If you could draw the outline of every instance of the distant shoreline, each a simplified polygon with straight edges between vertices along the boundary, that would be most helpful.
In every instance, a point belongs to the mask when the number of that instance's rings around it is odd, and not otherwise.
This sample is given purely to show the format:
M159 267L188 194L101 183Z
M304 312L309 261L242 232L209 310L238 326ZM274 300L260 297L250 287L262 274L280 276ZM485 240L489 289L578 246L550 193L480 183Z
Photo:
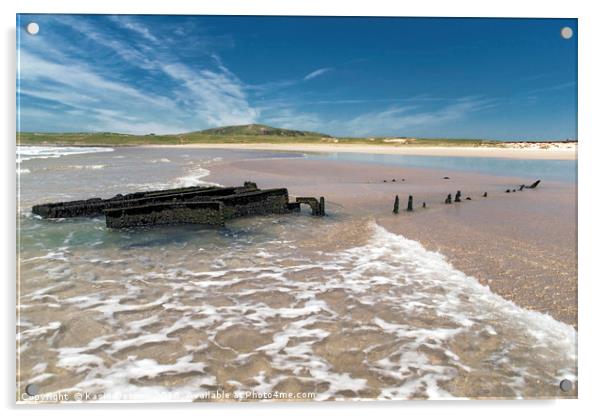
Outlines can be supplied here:
M289 151L326 153L339 152L425 156L465 157L525 159L570 160L577 160L577 143L559 143L544 143L558 145L557 147L542 148L536 145L542 143L533 143L535 146L520 146L525 143L508 143L501 146L468 147L456 146L396 146L353 144L305 144L301 143L293 144L275 144L271 143L265 144L238 144L226 143L204 144L160 145L142 145L142 147L157 148L210 149L230 149L276 151Z
M546 160L577 160L577 142L558 141L554 142L508 142L491 145L470 146L453 144L445 145L393 145L357 143L353 144L333 143L318 143L314 144L301 142L297 143L244 143L224 142L173 144L131 144L73 143L50 143L42 142L32 143L26 141L20 146L53 146L76 147L108 147L112 148L121 147L170 148L195 149L226 149L327 153L340 152L418 156L467 157L484 158L498 158Z

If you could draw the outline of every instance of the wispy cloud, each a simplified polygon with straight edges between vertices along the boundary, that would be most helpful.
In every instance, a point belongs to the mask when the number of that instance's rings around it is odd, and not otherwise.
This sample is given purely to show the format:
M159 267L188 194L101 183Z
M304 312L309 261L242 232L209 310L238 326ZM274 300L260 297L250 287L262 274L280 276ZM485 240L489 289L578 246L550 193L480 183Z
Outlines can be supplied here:
M21 81L19 93L26 97L55 103L60 106L55 108L57 121L64 113L81 118L77 125L96 130L109 130L132 133L174 133L227 124L238 124L255 122L260 113L248 103L244 83L228 69L217 54L208 55L201 68L196 68L179 61L175 56L153 45L159 41L150 29L128 17L112 17L112 21L140 35L140 41L125 42L113 33L101 30L85 21L78 22L75 26L68 15L58 23L70 26L102 49L95 49L95 54L102 55L103 49L116 55L120 59L120 64L112 63L107 68L89 60L89 53L85 50L71 50L67 55L59 51L54 55L52 45L43 45L43 41L36 40L37 44L30 49L26 44L21 50L19 77ZM120 81L120 69L138 68L142 76L160 77L162 84L168 85L169 89L157 89L151 84L148 88L138 87L131 79Z
M366 112L344 123L342 128L350 134L355 136L366 135L390 134L392 132L398 132L398 135L406 135L409 130L414 130L418 127L424 130L436 127L446 123L463 119L473 113L495 105L494 101L481 98L466 97L458 99L451 103L434 110L423 110L418 105L393 106L381 111Z
M20 54L20 63L19 76L22 82L33 82L38 85L38 88L54 84L70 88L66 91L71 93L73 97L77 96L88 99L92 97L110 99L110 95L118 95L121 99L126 98L142 105L150 105L162 108L168 108L174 104L170 98L150 95L139 90L128 84L109 80L93 71L84 64L73 62L52 62L23 50Z
M558 91L570 88L575 88L577 84L573 81L569 81L571 82L567 82L545 87L529 90L525 93L529 94L540 93L544 92L557 91Z
M313 79L320 76L333 70L334 69L327 67L323 67L325 68L320 68L308 74L303 78L305 81Z
M195 71L182 64L169 63L162 66L163 71L181 84L176 94L179 100L189 112L204 120L213 126L251 123L257 120L258 112L247 101L243 85L235 76L228 71L215 71L207 70Z
M285 108L269 108L264 110L265 115L264 120L267 124L287 129L293 129L313 131L318 131L323 129L325 125L325 122L318 114L300 111L289 107Z
M418 135L418 133L444 129L449 125L468 118L478 112L497 105L497 101L478 97L464 97L453 99L440 99L444 101L437 107L426 106L418 100L414 102L401 104L403 100L382 110L365 112L351 118L329 118L320 113L300 110L294 107L293 103L280 102L262 109L262 119L267 123L287 128L310 130L341 136L383 136L396 135L401 136Z
M123 27L141 36L147 40L155 44L159 44L159 39L152 34L149 28L135 21L132 17L128 16L111 16L110 19L119 24Z
M147 54L141 52L139 48L135 48L140 44L130 39L126 42L115 37L106 35L103 31L96 29L94 25L88 23L82 19L78 19L68 16L61 16L59 22L79 32L81 35L102 46L109 49L120 57L124 61L128 64L137 67L145 69L151 69L155 68L155 62L148 58Z
M246 89L250 91L258 94L263 95L296 86L301 84L306 81L313 79L333 70L332 68L320 68L306 75L302 78L294 78L279 80L271 81L266 83L258 84L254 85L250 84L246 86Z

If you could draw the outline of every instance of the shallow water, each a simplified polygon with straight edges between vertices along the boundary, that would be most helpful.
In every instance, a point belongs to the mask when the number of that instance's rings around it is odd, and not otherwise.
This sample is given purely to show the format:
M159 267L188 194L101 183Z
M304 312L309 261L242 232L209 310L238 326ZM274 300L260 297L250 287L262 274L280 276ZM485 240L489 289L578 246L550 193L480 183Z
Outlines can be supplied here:
M84 392L103 395L99 400L191 401L219 391L234 394L302 393L315 399L395 399L473 397L501 398L575 396L575 391L564 394L557 388L561 378L576 380L576 330L548 316L519 308L454 268L440 254L426 250L418 243L388 232L369 217L348 215L343 208L332 207L327 218L312 218L305 213L238 220L221 229L186 226L114 231L106 230L103 219L41 221L27 211L33 203L90 196L110 196L118 192L201 183L212 165L225 159L270 158L270 153L163 149L120 149L104 152L25 160L21 164L21 200L19 256L18 391L35 382L44 394Z
M352 162L409 167L467 171L484 174L530 178L543 178L550 180L575 183L577 176L577 160L531 160L507 158L459 157L427 156L369 154L337 152L333 153L311 154L308 158Z

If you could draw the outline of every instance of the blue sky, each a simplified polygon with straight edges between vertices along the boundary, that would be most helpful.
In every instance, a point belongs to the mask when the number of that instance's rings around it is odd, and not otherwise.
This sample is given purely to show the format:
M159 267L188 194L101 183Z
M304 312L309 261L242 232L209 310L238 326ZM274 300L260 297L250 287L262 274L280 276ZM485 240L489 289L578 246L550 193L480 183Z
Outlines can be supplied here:
M23 131L107 131L129 133L179 133L226 125L261 123L279 127L319 131L338 136L406 136L517 139L555 139L576 138L577 90L577 21L573 19L483 19L172 16L32 15L17 16L19 129ZM33 37L23 29L29 21L39 22L40 32ZM559 30L568 25L576 34L569 40L562 38Z

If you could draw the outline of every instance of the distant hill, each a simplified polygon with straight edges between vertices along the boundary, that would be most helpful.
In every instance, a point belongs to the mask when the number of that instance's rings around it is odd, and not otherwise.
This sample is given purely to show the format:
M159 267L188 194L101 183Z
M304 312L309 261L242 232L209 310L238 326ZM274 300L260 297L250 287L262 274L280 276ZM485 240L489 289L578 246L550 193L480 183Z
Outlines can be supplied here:
M276 128L260 124L249 124L247 125L240 125L230 126L208 129L198 132L200 133L210 135L235 135L258 136L272 136L295 137L305 136L318 137L331 137L328 135L316 132L306 131L292 130L280 128Z

